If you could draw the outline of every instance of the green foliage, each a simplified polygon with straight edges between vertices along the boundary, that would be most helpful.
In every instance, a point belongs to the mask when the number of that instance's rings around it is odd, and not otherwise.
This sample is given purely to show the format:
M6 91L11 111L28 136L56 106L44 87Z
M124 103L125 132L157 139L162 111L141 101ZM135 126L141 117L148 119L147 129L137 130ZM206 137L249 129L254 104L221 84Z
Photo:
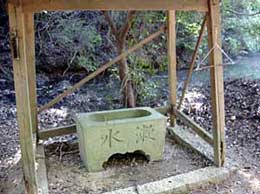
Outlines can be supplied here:
M100 12L61 12L47 12L36 15L36 21L37 31L36 36L38 52L43 59L43 63L68 65L72 68L77 67L83 67L89 71L94 71L98 65L106 62L116 55L115 50L113 50L111 44L112 42L107 23L104 20L104 18ZM250 16L242 14L236 14L229 10L233 10L240 13L253 13L259 11L260 4L260 0L249 1L247 0L222 0L222 6L223 48L230 56L237 56L242 51L255 52L260 50L260 15ZM185 12L177 11L177 60L179 68L187 68L191 58L199 33L204 13L192 12ZM131 66L137 66L143 70L147 71L151 74L167 69L167 54L166 33L136 52L136 59L128 59L131 69L136 69ZM127 38L127 48L131 47L146 37L153 32L157 31L158 27L164 25L167 19L167 13L164 11L138 11ZM121 28L125 21L127 12L112 11L111 14L116 24L117 28ZM207 38L205 37L199 51L199 58L203 57L208 50L207 45ZM103 46L105 52L101 52Z
M46 12L36 15L36 43L37 54L44 59L42 63L62 65L68 66L72 68L84 67L87 71L95 71L99 65L108 61L116 55L114 41L108 26L101 12ZM223 47L226 52L233 57L239 55L241 51L253 52L260 51L260 15L250 16L237 13L254 13L260 10L260 0L249 1L247 0L222 0L222 31ZM155 82L146 82L146 76L151 76L157 73L166 71L168 66L167 49L167 36L164 34L133 54L129 55L127 60L129 65L129 77L132 81L137 94L137 98L138 102L142 102L154 97L157 85ZM184 12L178 11L176 28L177 34L177 60L179 68L187 68L190 62L200 30L202 21L204 17L204 13L192 12ZM126 48L131 47L165 24L167 19L167 13L164 11L138 11L128 35ZM124 25L127 15L127 11L112 11L110 13L118 29ZM206 35L199 49L199 59L205 56L208 51ZM115 65L110 72L118 77L118 69Z
M145 71L151 75L154 75L157 71L153 65L150 60L144 57L139 57L135 55L129 56L129 59L130 64L134 64L130 67L132 67L132 71Z
M40 45L40 53L43 52L47 53L46 49L47 50L52 49L52 54L63 55L60 61L59 61L60 65L66 65L72 68L77 68L84 67L88 71L94 71L100 63L97 57L97 50L102 44L102 37L99 33L94 26L88 24L88 21L78 17L77 12L47 12L36 15L37 37L38 44ZM60 53L55 53L55 50L59 52ZM60 57L56 57L58 61ZM58 63L56 60L54 63ZM42 28L40 27L44 24Z
M95 56L91 55L84 56L82 55L83 56L78 56L77 59L78 63L77 64L82 67L83 67L88 71L95 71L97 68L97 63L95 59Z
M102 39L100 35L96 30L95 28L91 27L86 27L84 26L85 24L84 20L76 19L78 18L74 18L69 21L66 19L61 19L59 25L57 26L57 30L62 31L62 34L56 33L54 34L56 41L60 46L65 47L69 47L74 48L74 53L76 53L76 59L75 61L73 57L70 63L72 63L75 65L79 65L83 67L88 71L94 71L97 67L98 61L96 61L96 58L94 54L97 47L99 47L102 43Z
M159 70L160 72L164 72L167 71L168 67L168 56L166 55L161 55L163 56L159 56L157 59L157 63L159 64Z
M153 81L147 82L147 76L152 76L153 74L154 76L157 71L149 61L135 55L130 57L129 56L129 61L131 61L132 66L131 64L129 71L130 78L132 81L136 94L137 103L142 103L148 100L153 99L156 95L155 89L157 88L157 84Z
M223 45L225 50L230 54L234 56L238 54L241 50L252 52L256 52L260 50L260 14L251 16L247 14L254 13L259 11L260 5L260 0L256 0L252 1L244 0L236 1L238 0L222 0L222 14L223 36Z

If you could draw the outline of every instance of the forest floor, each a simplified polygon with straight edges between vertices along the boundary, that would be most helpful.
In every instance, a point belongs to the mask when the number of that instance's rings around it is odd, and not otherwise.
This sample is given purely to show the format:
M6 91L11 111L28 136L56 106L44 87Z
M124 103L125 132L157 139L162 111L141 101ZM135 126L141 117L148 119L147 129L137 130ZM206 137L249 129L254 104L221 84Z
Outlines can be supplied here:
M225 85L226 131L227 154L239 164L239 171L228 180L218 185L210 185L192 192L193 194L212 193L260 194L260 85L260 54L248 58L242 59L238 65L233 67L225 67ZM122 108L121 101L119 97L120 85L116 78L101 77L89 83L74 94L70 95L54 107L40 114L39 119L40 129L55 127L73 123L73 115L78 112L86 112ZM20 170L19 162L20 154L18 139L18 131L16 118L15 95L13 83L4 79L0 79L0 175L0 193L8 193L8 188L17 180L16 185L20 184L16 178ZM188 114L201 125L211 132L211 119L210 90L207 70L202 72L196 72L185 100L184 111ZM64 89L72 85L85 76L81 74L68 74L65 76L38 74L37 77L37 83L38 103L42 105L49 101ZM154 90L153 98L149 98L138 106L157 106L164 105L167 101L168 92L167 87L167 74L160 74L146 79L156 81L157 86ZM76 137L72 135L57 139L49 140L53 142L75 141ZM181 70L178 75L181 84L178 87L178 93L180 93L186 72ZM50 153L49 157L58 157ZM241 69L236 73L237 69Z

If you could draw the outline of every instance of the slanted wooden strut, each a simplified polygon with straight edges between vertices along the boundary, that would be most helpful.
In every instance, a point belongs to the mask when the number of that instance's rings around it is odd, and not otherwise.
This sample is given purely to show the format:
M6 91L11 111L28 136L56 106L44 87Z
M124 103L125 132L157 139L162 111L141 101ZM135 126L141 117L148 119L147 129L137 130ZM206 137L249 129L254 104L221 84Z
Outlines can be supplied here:
M180 109L184 100L186 92L188 88L188 86L190 82L192 74L196 60L198 54L199 48L203 39L203 35L205 31L205 29L207 25L207 14L206 14L202 23L201 28L197 42L195 48L190 65L187 76L186 80L185 80L183 89L181 97L178 105L178 109Z
M152 34L134 46L130 48L123 53L119 55L115 58L107 63L103 65L95 71L89 75L84 78L76 84L70 88L69 88L59 95L52 100L48 103L39 108L38 114L39 113L47 109L61 101L63 98L74 92L79 88L89 81L91 80L119 61L123 58L127 57L128 55L141 48L142 48L142 46L150 42L159 36L164 32L165 32L166 28L165 26L164 26L160 28L160 30Z
M207 132L206 130L201 127L185 114L179 110L175 108L174 110L176 117L182 121L185 125L189 127L198 135L205 141L212 146L213 146L214 143L212 135Z

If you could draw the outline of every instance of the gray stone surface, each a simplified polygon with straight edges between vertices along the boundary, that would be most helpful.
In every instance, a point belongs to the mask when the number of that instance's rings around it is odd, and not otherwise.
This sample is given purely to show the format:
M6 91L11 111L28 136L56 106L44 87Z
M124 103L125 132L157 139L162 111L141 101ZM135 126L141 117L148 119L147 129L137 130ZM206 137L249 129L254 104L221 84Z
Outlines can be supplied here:
M226 179L230 176L232 172L230 169L223 167L224 168L211 167L207 167L201 169L182 174L175 176L174 176L153 182L148 183L141 185L137 185L136 188L132 187L115 191L104 193L107 194L178 194L187 192L191 190L202 186L211 183L218 183L225 180Z
M135 187L128 187L130 188L120 189L118 190L105 193L103 194L139 194L137 192L137 188Z
M230 177L233 172L237 170L237 164L231 160L227 156L225 167L220 168L212 166L213 167L208 167L186 173L156 181L141 185L139 185L135 188L131 188L131 194L175 194L186 193L193 189L200 187L207 184L214 183L218 183ZM169 130L169 132L174 138L177 142L203 155L209 159L213 161L213 150L211 146L207 144L204 140L197 136L191 131L187 129L184 129L178 126L178 127ZM124 194L124 190L119 190L117 191L109 192L105 194Z
M103 163L107 161L113 154L119 154L131 153L137 151L144 153L151 161L158 161L162 159L163 155L165 140L167 118L153 109L148 107L144 108L124 109L118 110L106 111L89 113L79 114L76 116L77 130L79 137L79 144L81 157L88 171L93 172L103 170Z
M141 194L170 194L177 193L186 192L192 189L197 188L205 184L210 183L217 183L221 181L222 181L229 176L229 170L225 168L208 167L206 168L200 169L198 170L168 178L158 181L150 183L145 184L137 187L138 189L138 193Z

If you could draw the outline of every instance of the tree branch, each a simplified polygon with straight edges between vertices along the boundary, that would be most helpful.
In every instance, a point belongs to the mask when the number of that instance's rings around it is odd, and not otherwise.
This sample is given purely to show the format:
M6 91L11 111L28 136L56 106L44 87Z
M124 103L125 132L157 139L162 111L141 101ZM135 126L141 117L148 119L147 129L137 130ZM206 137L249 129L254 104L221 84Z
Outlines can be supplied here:
M6 2L4 0L0 0L0 7L2 10L6 10Z
M110 16L108 11L102 11L103 14L111 29L114 36L117 38L117 37L119 33L118 29L117 29L115 24L111 16Z
M129 30L131 26L132 20L134 19L136 12L137 11L128 11L128 13L125 25L120 29L120 36L121 40L125 40L126 37Z
M244 13L236 11L231 9L228 9L226 10L236 15L245 16L253 16L260 15L260 11L253 13Z

